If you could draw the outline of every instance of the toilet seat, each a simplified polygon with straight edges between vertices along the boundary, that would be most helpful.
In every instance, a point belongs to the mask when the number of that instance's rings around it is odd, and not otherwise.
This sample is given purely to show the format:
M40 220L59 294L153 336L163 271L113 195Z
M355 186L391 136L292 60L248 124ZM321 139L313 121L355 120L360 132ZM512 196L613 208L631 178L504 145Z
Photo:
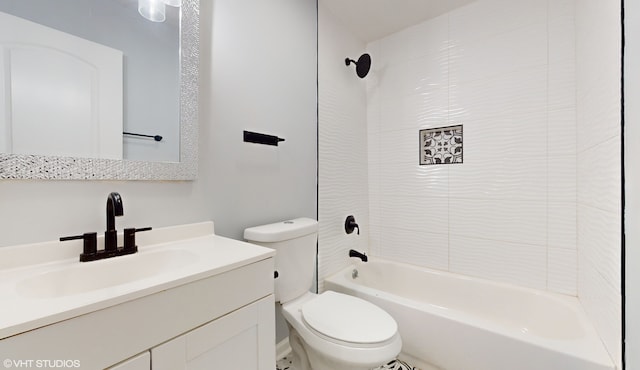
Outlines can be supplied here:
M308 328L324 337L347 344L358 345L371 345L388 341L397 334L397 325L395 321L387 312L367 301L351 296L330 291L326 291L307 302L301 308L301 315L304 323Z
M322 296L322 301L334 294L341 296L347 296L345 294L328 291L319 295L309 292L291 301L282 304L282 313L290 326L290 330L294 330L305 343L305 350L313 357L320 357L341 363L347 366L332 366L331 369L371 369L392 359L399 354L402 346L402 341L399 334L396 330L389 339L374 343L364 343L350 342L336 339L324 334L313 328L307 321L313 321L314 315L313 311L315 304L311 304L306 310L307 319L305 320L302 313L304 307ZM326 312L322 315L326 321L342 315L345 310L354 311L348 308L353 301L348 301L347 306L340 307L336 304L332 304L336 313L330 315ZM359 301L365 301L367 305L376 306L360 298L348 296ZM369 326L375 326L375 322L368 322ZM343 338L354 340L354 337L344 337ZM395 326L395 321L389 314L388 318L393 320ZM369 312L368 307L363 310ZM378 337L379 338L386 336L386 334ZM336 298L329 298L330 301ZM319 306L323 307L321 302Z

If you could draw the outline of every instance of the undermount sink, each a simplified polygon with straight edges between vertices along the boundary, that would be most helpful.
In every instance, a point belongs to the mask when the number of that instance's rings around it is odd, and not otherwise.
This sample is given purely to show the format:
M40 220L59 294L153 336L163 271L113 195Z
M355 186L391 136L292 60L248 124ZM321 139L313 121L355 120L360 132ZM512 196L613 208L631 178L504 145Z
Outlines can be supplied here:
M135 254L99 261L83 263L75 263L70 267L41 273L24 279L16 284L16 293L29 298L57 298L126 284L165 273L190 265L198 260L197 255L187 250L179 249L166 249L162 250Z

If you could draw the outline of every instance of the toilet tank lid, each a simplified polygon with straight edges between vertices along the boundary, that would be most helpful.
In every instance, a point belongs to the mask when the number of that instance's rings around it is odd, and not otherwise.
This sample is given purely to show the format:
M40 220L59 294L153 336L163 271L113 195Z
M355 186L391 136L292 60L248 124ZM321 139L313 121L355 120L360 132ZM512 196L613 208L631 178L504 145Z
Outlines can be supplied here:
M264 242L278 242L296 238L316 233L318 228L316 220L308 218L298 218L290 220L264 225L248 228L244 230L244 238L249 241Z

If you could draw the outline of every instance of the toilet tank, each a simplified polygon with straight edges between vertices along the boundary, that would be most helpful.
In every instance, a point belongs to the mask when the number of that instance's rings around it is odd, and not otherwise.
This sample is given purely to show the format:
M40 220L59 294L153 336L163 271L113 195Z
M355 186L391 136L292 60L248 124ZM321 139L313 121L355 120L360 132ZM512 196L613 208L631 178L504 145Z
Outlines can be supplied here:
M244 238L249 242L276 250L275 265L278 276L275 280L275 300L284 303L300 296L309 291L313 284L316 257L317 237L317 221L309 218L298 218L290 220L245 229Z

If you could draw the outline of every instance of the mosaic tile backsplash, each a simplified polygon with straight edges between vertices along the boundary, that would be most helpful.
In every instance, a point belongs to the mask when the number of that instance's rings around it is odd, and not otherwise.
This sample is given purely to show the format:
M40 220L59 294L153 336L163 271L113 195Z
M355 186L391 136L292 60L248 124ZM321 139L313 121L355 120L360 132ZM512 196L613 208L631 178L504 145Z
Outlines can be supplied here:
M424 129L419 131L420 141L420 165L448 164L459 163L463 163L463 126L460 125L446 127L429 129Z

